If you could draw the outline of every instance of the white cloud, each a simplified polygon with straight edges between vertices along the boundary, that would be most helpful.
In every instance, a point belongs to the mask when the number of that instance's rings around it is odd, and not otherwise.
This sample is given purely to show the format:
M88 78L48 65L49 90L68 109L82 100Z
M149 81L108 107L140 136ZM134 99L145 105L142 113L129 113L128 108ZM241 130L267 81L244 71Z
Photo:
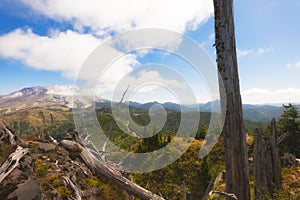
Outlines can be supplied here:
M257 88L253 88L242 92L243 103L255 104L276 103L299 103L300 101L300 89L298 88L289 88L278 90L272 90Z
M253 50L245 50L237 49L237 57L239 58L247 55L253 52Z
M136 56L129 54L128 54L119 59L112 64L105 72L102 77L99 77L99 84L101 84L97 87L100 87L97 92L99 96L101 96L105 93L114 91L116 87L120 80L133 70L134 66L140 65L138 64L140 63L136 60ZM129 85L121 85L123 86L120 89L123 93Z
M48 32L48 36L42 36L34 33L31 28L24 29L20 28L6 34L0 36L0 57L7 59L14 59L20 61L27 66L38 70L59 71L66 77L74 79L83 63L92 51L113 33L117 33L138 28L160 28L173 30L182 33L188 30L194 30L213 15L213 2L210 0L189 0L185 1L179 0L155 0L151 1L143 0L130 0L126 1L108 0L47 0L41 1L19 0L29 7L35 17L38 15L55 20L59 23L65 24L66 22L72 24L73 30L62 31L49 27ZM135 65L139 65L136 55L128 54L115 62L109 69L106 78L104 75L102 91L110 91L123 76L133 70ZM159 36L155 42L153 42L171 49L176 49L181 41L178 37L172 38ZM150 51L143 49L139 56L143 56ZM171 79L163 83L174 84ZM131 47L130 44L125 44L125 49ZM82 77L88 78L88 73ZM111 51L120 51L117 48ZM143 44L143 40L137 41Z
M266 53L273 51L273 49L269 48L259 48L257 51L257 55L260 56L265 54Z
M64 32L49 27L48 36L41 36L34 33L30 28L26 29L17 29L0 37L0 57L18 60L27 66L36 69L54 71L60 71L67 77L72 78L76 77L78 71L81 66L87 57L103 40L110 36L110 32L117 32L144 27L151 27L169 29L182 32L188 29L194 29L213 15L213 3L209 0L193 0L183 1L179 0L173 1L168 0L160 1L156 0L152 1L140 0L119 1L113 0L51 0L39 1L19 0L32 10L33 16L36 14L41 15L62 23L70 22L75 30L68 30ZM162 44L172 49L176 49L182 38L160 37L153 43ZM118 62L125 64L123 72L128 72L137 62L136 58L131 57L130 62L124 57L125 60ZM91 32L82 32L86 26ZM136 42L144 43L145 42L141 40ZM99 39L99 35L104 39ZM118 74L118 72L111 74Z
M141 94L145 95L149 97L153 93L157 92L162 89L162 87L168 88L172 88L178 91L183 91L189 87L185 84L174 78L166 78L161 76L160 72L154 70L146 71L141 71L135 75L129 73L132 71L129 68L125 77L126 72L121 73L114 78L111 77L111 70L116 71L113 69L119 65L117 61L105 74L97 90L97 95L102 96L108 92L114 91L117 97L121 96L129 85L130 85L128 92L128 94L138 92L140 96ZM154 98L158 96L156 94ZM108 97L111 98L113 97Z
M162 28L183 32L187 29L196 29L200 24L204 22L213 15L213 2L210 0L188 0L184 1L180 0L128 0L126 1L112 0L46 0L40 1L22 0L23 3L28 6L34 11L40 14L60 22L65 21L71 22L75 28L80 31L85 27L90 27L96 34L103 35L110 31L118 32L131 29L136 27L141 28Z
M0 37L0 56L4 58L10 58L19 60L26 65L36 69L39 69L53 71L61 71L65 75L69 77L74 77L82 64L87 57L102 41L88 34L79 34L70 30L65 32L54 33L50 36L40 36L32 32L31 28L26 30L18 29L14 30L14 31Z
M52 85L54 86L50 86L46 87L48 91L47 90L47 94L58 95L71 96L75 94L81 89L73 85Z
M291 68L300 69L300 61L295 62L297 63L289 64L287 66L290 70Z
M82 65L92 51L103 41L88 34L80 34L76 32L68 30L69 31L63 32L51 31L51 36L40 36L33 33L31 29L24 30L19 29L0 37L0 57L19 60L28 66L39 70L58 71L62 72L64 76L74 79ZM129 54L119 59L117 63L117 67L112 67L110 70L110 81L116 81L116 78L121 76L120 73L125 74L133 68L131 67L137 64L136 57L130 54ZM85 79L91 78L86 75ZM112 51L116 51L115 49L111 49ZM91 71L90 75L94 73Z
M106 81L105 83L101 83L96 89L96 95L107 99L111 99L115 101L119 101L127 87L130 86L126 94L124 101L129 101L147 102L151 101L168 102L174 102L188 104L193 104L200 100L210 100L209 92L203 91L201 89L200 93L187 82L183 80L183 77L174 75L175 72L162 70L159 67L155 68L150 67L150 68L147 67L140 71L140 68L138 68L128 74L121 79L113 82ZM198 95L201 94L201 98L197 98ZM110 72L105 75L109 76Z
M257 56L261 56L269 52L273 51L273 49L269 48L261 48L257 49L245 50L237 49L237 56L238 58L252 54L256 54Z

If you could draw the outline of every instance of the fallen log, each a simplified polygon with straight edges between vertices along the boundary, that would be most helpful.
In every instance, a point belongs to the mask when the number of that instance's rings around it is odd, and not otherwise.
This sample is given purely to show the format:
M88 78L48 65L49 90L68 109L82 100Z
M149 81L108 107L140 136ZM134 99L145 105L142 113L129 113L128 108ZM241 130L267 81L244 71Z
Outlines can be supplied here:
M63 180L66 186L72 190L73 191L72 193L74 197L70 198L72 199L77 200L82 200L81 195L80 197L80 192L76 185L66 176L63 176Z
M28 148L24 149L21 147L19 145L15 151L16 152L11 153L9 157L1 167L0 170L0 183L16 168L19 164L20 159L25 156L25 155L29 153L29 149Z
M134 183L123 176L122 175L119 171L108 165L100 161L86 149L81 145L78 143L74 141L66 140L62 140L60 143L65 149L70 150L80 150L80 156L84 162L93 173L97 175L100 175L110 180L114 183L116 184L129 193L134 195L141 199L146 200L161 200L165 199L144 188Z

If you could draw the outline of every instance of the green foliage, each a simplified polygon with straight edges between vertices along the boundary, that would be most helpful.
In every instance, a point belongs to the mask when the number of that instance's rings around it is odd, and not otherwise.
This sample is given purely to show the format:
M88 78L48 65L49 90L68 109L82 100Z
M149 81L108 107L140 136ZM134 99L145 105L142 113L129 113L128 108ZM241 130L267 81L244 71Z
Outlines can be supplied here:
M169 137L165 137L162 132L159 132L151 137L143 139L141 144L138 147L138 148L137 152L142 153L151 152L157 150L161 148L170 142L171 138Z
M206 189L208 184L211 179L211 175L217 169L217 165L221 167L219 170L223 169L222 161L219 161L220 157L219 151L220 151L222 145L217 143L216 150L215 148L207 158L201 159L198 157L200 148L204 142L198 140L194 140L188 151L183 154L178 160L162 169L153 172L138 174L132 174L134 181L138 184L158 194L162 194L165 199L182 199L182 192L177 189L174 185L182 188L184 183L187 191L191 192L192 199L201 199Z
M281 134L286 133L288 134L287 138L280 144L281 150L281 152L288 152L296 155L296 157L300 157L300 123L298 119L299 117L299 113L296 106L291 104L287 104L289 105L283 105L285 109L283 113L279 119L278 120L278 127L281 133Z
M36 175L40 177L44 177L48 172L48 168L45 163L42 163L42 160L38 159L36 159L34 163L34 167Z
M2 166L2 165L11 153L14 152L15 147L16 149L15 145L12 145L4 143L0 145L0 166Z
M206 134L207 134L207 127L205 123L201 123L200 126L200 127L197 132L196 135L196 137L195 138L199 140L200 139L204 139Z
M7 122L11 127L15 134L21 138L27 138L33 136L39 138L46 132L47 132L52 136L58 140L63 139L66 135L68 133L74 132L75 127L71 110L67 110L63 107L53 108L49 108L32 108L27 110L23 110L3 115L3 120Z
M65 186L59 186L57 189L57 191L61 196L63 199L68 199L69 196L70 198L71 193L69 189Z
M48 171L47 167L45 166L39 166L35 168L35 172L37 176L42 177L46 175Z
M99 187L100 185L100 183L98 179L96 178L90 178L88 179L87 180L88 186L91 187Z
M202 164L201 165L199 174L199 178L201 181L202 182L201 187L202 187L201 190L204 191L205 191L212 177L211 176L209 168L210 166L209 167L209 163L206 156L203 160Z

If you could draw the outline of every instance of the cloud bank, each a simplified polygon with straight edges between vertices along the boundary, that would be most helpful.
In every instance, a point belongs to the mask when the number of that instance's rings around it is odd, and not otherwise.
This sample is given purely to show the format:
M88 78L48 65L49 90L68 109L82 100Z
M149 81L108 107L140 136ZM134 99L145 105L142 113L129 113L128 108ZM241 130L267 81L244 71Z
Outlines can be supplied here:
M276 104L287 103L300 103L300 89L296 88L290 88L275 90L271 90L259 88L253 88L242 92L243 103L256 104L261 104L272 103Z
M135 28L162 28L182 32L188 29L195 29L213 15L213 2L210 0L188 0L184 1L180 0L127 0L125 1L115 0L46 0L40 1L22 0L23 3L35 12L41 15L55 20L61 22L67 21L72 23L75 29L79 31L83 31L85 27L91 28L96 35L105 35L110 31L118 32Z
M151 1L143 0L130 0L126 1L108 0L45 0L41 1L21 0L16 0L11 3L21 2L26 8L30 10L32 17L40 17L53 20L61 24L70 24L69 30L62 31L48 26L48 35L39 35L31 28L19 28L0 36L0 57L7 59L13 59L19 61L28 67L40 70L57 71L61 72L64 76L71 79L75 79L78 72L83 63L90 53L107 38L111 37L111 35L137 28L160 28L173 30L182 33L188 30L194 30L207 21L213 14L213 4L211 0L189 0L185 1L177 0L155 0ZM116 63L109 72L110 76L106 80L106 88L111 88L114 82L121 77L132 70L138 63L136 56L129 54Z

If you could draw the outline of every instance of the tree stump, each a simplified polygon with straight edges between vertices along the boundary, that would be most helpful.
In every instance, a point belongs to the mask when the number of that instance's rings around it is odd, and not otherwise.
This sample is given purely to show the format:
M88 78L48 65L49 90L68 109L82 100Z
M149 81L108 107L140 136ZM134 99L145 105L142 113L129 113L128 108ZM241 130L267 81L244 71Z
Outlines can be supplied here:
M254 189L255 199L261 199L267 191L271 196L272 196L276 190L282 189L282 181L281 170L280 159L278 151L278 139L277 128L275 119L272 119L271 124L271 132L270 137L264 138L260 130L258 129L255 130L254 151L253 165L254 177Z

